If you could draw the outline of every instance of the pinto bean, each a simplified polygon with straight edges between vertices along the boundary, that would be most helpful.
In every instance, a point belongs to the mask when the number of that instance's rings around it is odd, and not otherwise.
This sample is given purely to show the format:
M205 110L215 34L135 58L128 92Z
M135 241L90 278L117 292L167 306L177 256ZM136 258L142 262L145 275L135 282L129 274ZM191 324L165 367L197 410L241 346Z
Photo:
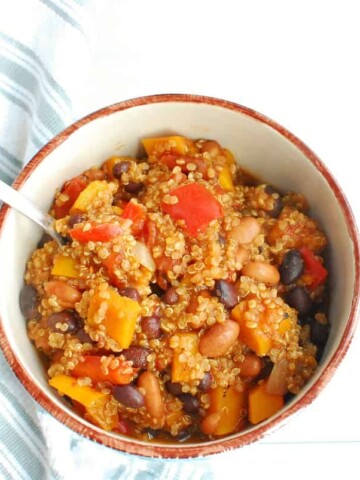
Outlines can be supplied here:
M164 404L161 393L159 382L157 378L153 373L149 371L144 371L140 376L137 384L139 388L143 390L144 397L145 401L145 406L150 415L159 420L159 421L163 421L165 412L164 408Z
M80 301L82 296L80 291L76 288L70 285L65 282L58 280L53 280L55 281L46 282L44 286L45 291L49 297L53 295L57 297L58 302L61 307L70 309L74 308L76 303Z
M221 412L214 412L204 417L204 418L201 423L200 427L202 432L208 435L212 435L217 429L221 420L222 414Z
M239 224L234 227L229 233L229 237L235 240L240 244L247 244L251 242L261 231L261 227L256 218L252 217L244 217L240 219Z
M242 271L242 275L244 275L255 279L261 282L263 282L269 285L277 285L280 280L280 276L279 272L276 267L270 264L259 261L254 262L249 262L243 267Z
M201 338L199 342L199 350L202 355L213 358L219 357L227 353L227 352L235 343L239 334L240 328L237 322L231 320L227 320L221 324L220 323L216 324L209 328Z
M211 158L215 158L221 154L221 148L218 142L211 140L209 140L202 143L201 148L201 152L204 153L208 153Z

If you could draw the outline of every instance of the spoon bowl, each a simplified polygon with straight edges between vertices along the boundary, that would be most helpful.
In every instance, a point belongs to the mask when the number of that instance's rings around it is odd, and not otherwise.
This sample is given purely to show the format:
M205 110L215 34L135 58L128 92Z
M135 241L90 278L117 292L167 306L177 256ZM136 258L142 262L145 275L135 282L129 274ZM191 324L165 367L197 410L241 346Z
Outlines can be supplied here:
M54 218L47 213L44 212L25 196L2 181L0 179L0 199L2 201L22 214L42 228L51 238L57 242L59 246L64 245L64 239L54 230Z

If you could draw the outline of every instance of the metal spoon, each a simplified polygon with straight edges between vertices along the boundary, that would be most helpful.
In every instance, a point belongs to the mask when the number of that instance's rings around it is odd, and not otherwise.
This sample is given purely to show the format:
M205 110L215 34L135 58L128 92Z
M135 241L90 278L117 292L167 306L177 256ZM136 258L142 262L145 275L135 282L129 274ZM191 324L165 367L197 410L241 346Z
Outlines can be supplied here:
M53 226L54 220L49 214L43 212L26 197L2 181L0 179L0 199L8 205L37 224L57 242L60 246L64 244L64 240L55 230Z

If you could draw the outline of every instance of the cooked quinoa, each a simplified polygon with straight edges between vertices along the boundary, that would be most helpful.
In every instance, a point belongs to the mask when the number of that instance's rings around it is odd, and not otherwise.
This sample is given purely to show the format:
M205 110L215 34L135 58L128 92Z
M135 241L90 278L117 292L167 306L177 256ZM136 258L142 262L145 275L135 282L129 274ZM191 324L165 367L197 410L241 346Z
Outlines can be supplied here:
M101 428L144 440L173 441L205 441L241 431L276 414L291 397L297 394L314 373L326 342L329 328L325 307L327 272L322 255L328 242L316 221L309 217L306 199L299 193L277 191L273 186L258 181L238 166L231 152L214 140L192 140L179 136L143 140L144 158L112 157L67 182L56 193L50 213L54 216L56 229L66 240L61 247L44 236L28 261L19 304L28 323L28 335L44 358L50 384L80 415Z

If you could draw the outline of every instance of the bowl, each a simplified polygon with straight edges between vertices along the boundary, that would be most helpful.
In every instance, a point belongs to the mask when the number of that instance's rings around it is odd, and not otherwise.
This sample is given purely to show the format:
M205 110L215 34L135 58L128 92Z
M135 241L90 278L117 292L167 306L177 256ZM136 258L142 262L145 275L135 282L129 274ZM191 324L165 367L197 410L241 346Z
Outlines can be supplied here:
M0 343L9 364L18 378L38 403L61 422L82 435L120 451L151 457L180 458L203 456L241 447L257 440L281 425L315 399L333 375L348 348L354 332L358 307L360 270L359 255L359 240L355 222L346 198L327 168L311 150L295 136L274 121L248 108L223 100L196 95L165 94L128 100L102 109L76 122L54 138L35 156L16 179L14 186L45 210L49 208L55 190L67 180L112 155L138 155L141 137L161 136L176 133L193 138L213 138L231 150L244 168L282 190L292 190L304 194L310 203L312 216L319 222L329 239L330 289L330 315L331 329L328 341L316 373L300 393L272 418L243 432L203 443L173 444L147 443L102 430L78 416L48 385L45 371L32 344L27 337L25 322L20 312L18 300L27 259L36 246L42 232L29 221L4 205L0 214L0 271L7 273L1 275L0 298Z

